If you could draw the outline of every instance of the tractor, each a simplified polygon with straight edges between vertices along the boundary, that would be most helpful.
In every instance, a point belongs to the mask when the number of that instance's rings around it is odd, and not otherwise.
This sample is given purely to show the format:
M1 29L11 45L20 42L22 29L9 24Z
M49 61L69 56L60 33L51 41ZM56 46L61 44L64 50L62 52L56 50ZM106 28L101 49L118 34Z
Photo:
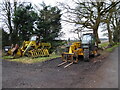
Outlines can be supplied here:
M63 52L62 55L62 59L63 63L62 63L57 66L60 66L68 62L71 62L69 64L64 67L65 68L74 63L78 63L79 59L79 56L83 56L84 61L89 61L90 59L90 57L91 55L96 56L98 55L98 46L97 48L96 43L95 36L91 33L86 33L88 34L83 34L82 38L81 38L80 42L74 42L73 44L68 47L67 48L67 52Z

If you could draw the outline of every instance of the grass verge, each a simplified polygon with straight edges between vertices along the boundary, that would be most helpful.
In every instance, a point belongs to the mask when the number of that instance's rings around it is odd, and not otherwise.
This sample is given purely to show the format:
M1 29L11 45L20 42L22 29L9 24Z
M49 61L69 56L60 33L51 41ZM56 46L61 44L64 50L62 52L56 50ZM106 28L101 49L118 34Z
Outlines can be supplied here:
M41 62L49 60L60 57L60 55L51 55L48 57L42 57L34 58L34 59L30 57L22 57L14 59L13 60L11 56L4 56L3 59L5 59L9 61L21 62L22 63L29 64Z
M116 44L118 45L115 45L111 47L106 49L107 52L112 52L115 48L119 46L120 44Z
M99 44L99 47L104 49L99 51L99 53L102 55L106 55L110 53L117 47L120 45L120 43L117 43L113 45L113 46L108 48L109 42L106 42Z
M108 46L109 42L105 42L100 44L99 43L99 47L103 47L103 48Z
M106 48L105 50L105 51L110 52L111 52L117 47L120 45L120 43L117 43L113 46L109 48L107 48L106 47L109 45L109 42L105 42L98 45L100 46L98 47Z

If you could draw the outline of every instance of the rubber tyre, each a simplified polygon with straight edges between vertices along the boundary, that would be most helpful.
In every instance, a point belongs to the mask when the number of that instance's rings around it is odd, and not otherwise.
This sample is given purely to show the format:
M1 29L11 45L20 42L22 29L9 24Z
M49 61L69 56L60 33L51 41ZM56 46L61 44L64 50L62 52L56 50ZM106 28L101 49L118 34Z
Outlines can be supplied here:
M83 58L84 56L84 61L87 62L89 61L89 49L84 49L84 53Z

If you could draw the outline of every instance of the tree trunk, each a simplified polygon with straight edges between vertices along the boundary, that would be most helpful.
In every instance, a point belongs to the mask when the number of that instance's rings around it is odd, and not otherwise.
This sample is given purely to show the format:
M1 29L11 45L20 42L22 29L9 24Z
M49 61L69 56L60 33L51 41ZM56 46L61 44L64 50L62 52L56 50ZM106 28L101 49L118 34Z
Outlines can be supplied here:
M98 48L98 44L101 43L101 42L98 35L98 30L101 18L100 12L100 8L98 6L97 10L98 8L98 18L97 16L96 20L93 30L93 35L94 33L96 40L96 44Z
M95 29L94 28L93 33L95 36L95 41L98 48L98 44L100 43L100 40L98 35L98 31L99 30Z
M109 26L109 23L107 23L108 34L109 40L109 45L111 46L113 44L112 39L112 33Z
M108 19L107 23L107 27L109 40L109 45L112 46L113 44L112 35L112 31L110 29L110 23L113 13L114 12L108 12L111 14L108 14L107 21Z
M9 38L11 44L12 42L12 35L13 31L12 24L11 20L12 22L11 17L11 3L10 2L6 2L5 5L7 12L6 17L7 15L7 19L8 27L10 31Z

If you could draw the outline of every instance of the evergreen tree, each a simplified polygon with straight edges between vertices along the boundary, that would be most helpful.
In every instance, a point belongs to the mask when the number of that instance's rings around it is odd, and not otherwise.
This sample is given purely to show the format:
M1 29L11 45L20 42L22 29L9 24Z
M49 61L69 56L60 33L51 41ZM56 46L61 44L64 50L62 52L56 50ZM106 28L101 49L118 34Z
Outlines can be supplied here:
M1 31L0 29L0 33L2 33L1 37L2 36L1 38L2 42L1 45L2 43L2 47L3 47L10 44L9 39L9 34L8 33L3 30L5 29L2 29Z
M61 17L61 13L60 15L61 10L57 7L46 6L43 2L42 6L44 8L41 10L39 10L39 19L36 24L37 24L37 26L36 33L40 35L43 39L42 41L47 42L53 42L53 40L56 40L54 39L60 35L61 27L61 22L60 24Z
M28 40L31 35L33 34L34 24L34 23L37 19L37 13L34 12L36 11L34 11L32 6L31 3L29 4L21 4L17 7L15 12L14 15L13 22L15 27L14 32L13 38L16 37L17 39L17 36L19 40L16 41L19 41L23 42L23 40Z

